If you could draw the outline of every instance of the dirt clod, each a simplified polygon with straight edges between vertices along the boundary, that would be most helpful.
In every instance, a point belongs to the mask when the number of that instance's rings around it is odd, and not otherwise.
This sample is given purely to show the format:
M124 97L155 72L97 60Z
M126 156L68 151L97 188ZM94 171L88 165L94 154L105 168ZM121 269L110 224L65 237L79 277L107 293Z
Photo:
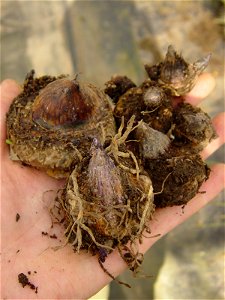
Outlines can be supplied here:
M27 285L29 285L29 281L27 276L23 273L21 273L18 275L18 279L19 283L22 283L20 284L24 287L23 288Z
M43 231L41 232L42 236L48 236L48 232L45 232Z
M57 238L56 234L53 234L48 236L53 239L57 239Z
M25 286L29 286L30 288L30 289L34 290L37 295L38 291L38 287L37 287L32 283L30 282L28 278L24 273L20 273L18 276L18 280L20 284L21 284L24 289ZM29 276L31 273L29 270L28 272Z
M16 221L17 223L20 219L20 214L18 212L16 215Z

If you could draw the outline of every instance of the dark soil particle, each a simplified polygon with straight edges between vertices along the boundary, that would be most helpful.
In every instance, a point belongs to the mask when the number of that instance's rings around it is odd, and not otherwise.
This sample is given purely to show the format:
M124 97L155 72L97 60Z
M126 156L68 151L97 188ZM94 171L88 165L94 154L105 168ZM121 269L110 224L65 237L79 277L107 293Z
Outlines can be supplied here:
M25 274L21 273L18 275L18 279L19 283L23 286L23 288L27 285L29 285L29 281L27 276Z
M48 236L52 239L57 239L57 238L56 234L49 235L49 233L47 232L42 231L42 233L41 231L42 236Z
M17 223L20 219L20 214L18 212L16 215L16 221Z
M21 284L24 289L25 286L29 286L31 288L29 289L35 290L35 293L38 293L38 287L37 287L32 283L30 282L28 278L24 273L20 273L18 276L18 280L20 284ZM29 270L28 272L29 276L31 272Z
M40 233L44 236L47 236L48 234L48 233L43 231Z
M49 237L53 239L57 239L57 238L56 234L51 235Z

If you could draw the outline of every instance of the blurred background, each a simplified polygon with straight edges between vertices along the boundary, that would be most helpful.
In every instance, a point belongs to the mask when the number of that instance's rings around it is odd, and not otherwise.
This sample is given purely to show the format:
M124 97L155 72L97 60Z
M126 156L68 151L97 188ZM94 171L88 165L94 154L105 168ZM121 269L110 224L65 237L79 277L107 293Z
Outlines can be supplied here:
M155 63L161 61L170 43L189 61L193 61L207 54L212 53L211 61L207 71L211 72L216 80L216 86L213 92L202 104L202 108L212 116L224 110L224 2L219 0L189 1L75 1L12 1L1 0L1 79L12 78L22 84L26 75L31 69L35 69L37 77L46 74L52 75L67 74L73 76L78 73L81 80L91 81L104 89L104 83L114 74L126 75L138 84L146 77L143 65L147 63ZM114 282L102 292L95 296L96 299L225 299L224 274L224 220L225 212L222 192L216 200L154 245L145 256L143 267L143 272L153 277L149 278L133 278L129 272L125 272L119 279L133 285L131 290ZM208 163L224 160L224 147L209 158Z

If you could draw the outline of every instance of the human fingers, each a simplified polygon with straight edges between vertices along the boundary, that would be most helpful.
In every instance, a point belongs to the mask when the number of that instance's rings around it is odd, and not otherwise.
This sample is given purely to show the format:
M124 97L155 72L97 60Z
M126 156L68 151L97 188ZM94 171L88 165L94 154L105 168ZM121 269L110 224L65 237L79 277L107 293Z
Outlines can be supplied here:
M203 158L204 159L208 158L208 157L221 147L225 142L225 113L223 112L219 114L212 120L212 122L214 127L217 133L218 137L214 140L203 150L201 154Z
M6 132L5 128L6 118L6 114L13 99L21 92L21 88L20 87L15 81L10 79L5 79L0 85L0 97L1 113L0 118L1 138L1 142L4 142L5 144Z
M207 96L212 92L215 87L215 80L213 76L209 73L204 73L200 75L194 87L185 97L186 101L192 104L193 105L197 105Z
M17 82L13 80L9 79L5 79L0 85L1 104L1 113L4 114L7 112L12 100L21 92L21 88Z

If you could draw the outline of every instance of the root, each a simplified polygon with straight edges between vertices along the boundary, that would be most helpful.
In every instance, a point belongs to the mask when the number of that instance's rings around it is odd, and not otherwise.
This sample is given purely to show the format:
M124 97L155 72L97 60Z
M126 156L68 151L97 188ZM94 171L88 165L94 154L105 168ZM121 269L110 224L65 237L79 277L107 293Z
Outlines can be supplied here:
M128 266L128 267L134 274L135 276L138 272L138 270L142 263L143 259L143 254L138 252L138 247L135 241L131 241L130 246L118 246L118 250L121 257ZM123 253L124 252L126 253Z
M49 213L50 213L51 223L52 223L51 227L53 227L53 224L57 224L62 223L62 221L64 218L65 217L61 209L61 205L58 200L58 193L63 190L61 190L61 189L56 192L55 190L50 190L43 193L43 199L47 193L54 192L54 199L55 201L47 199L48 203L46 205L47 208ZM45 201L44 198L43 201ZM60 206L57 206L58 205Z
M157 195L162 193L164 189L165 183L169 177L172 173L171 171L169 174L168 172L168 174L164 180L162 184L162 187L160 191L158 192L154 192L154 195Z
M154 109L150 111L141 111L142 116L143 115L150 114L157 110L161 105L158 106Z
M78 184L76 178L76 172L77 174L76 167L71 176L71 188L67 188L67 194L68 204L66 207L66 203L63 198L59 196L60 203L69 221L69 224L64 233L68 237L63 245L59 247L63 247L68 244L73 233L75 235L75 239L73 240L71 244L76 247L76 252L77 250L78 254L82 246L82 231L86 231L96 246L107 249L111 251L113 250L113 248L102 244L97 242L92 231L85 223L85 218L88 214L93 216L94 213L90 212L86 213L84 205L87 202L83 200L81 194L80 196Z
M98 261L100 266L105 273L111 278L118 283L123 285L129 288L131 288L131 287L130 285L126 283L116 279L104 266L101 260L100 259L99 257Z
M110 154L112 154L114 158L120 167L125 170L129 171L133 174L137 174L137 178L139 178L140 169L136 158L132 151L128 150L127 152L120 151L119 148L121 145L125 144L126 141L130 133L138 127L142 122L143 121L139 121L137 125L133 126L135 120L135 116L133 115L130 119L127 124L126 130L125 130L123 134L123 130L125 126L124 121L124 117L122 117L121 124L116 135L112 138L111 143L106 149L106 151ZM131 158L135 164L135 168L130 168L120 163L119 158L120 157L127 158Z
M66 228L64 233L66 237L65 243L56 249L64 247L69 243L73 246L75 251L79 253L81 249L91 250L96 255L96 249L104 249L109 253L113 251L117 246L121 256L127 264L130 269L134 272L138 269L142 262L143 256L138 250L136 243L141 240L143 231L146 227L146 222L153 210L152 204L153 191L152 185L146 184L143 189L141 184L130 190L129 186L125 186L127 197L126 203L117 203L106 206L95 197L91 198L91 194L85 194L86 189L85 186L79 186L80 169L76 167L68 179L66 188L58 194L57 200L65 216L64 221ZM134 115L128 123L125 131L123 134L124 124L124 119L121 125L116 136L112 139L111 143L107 149L108 153L111 153L120 167L128 170L139 177L140 169L135 155L130 150L120 151L120 146L125 143L129 133L139 125L133 126L134 122ZM131 163L136 166L132 169L120 163L120 157L126 158L130 159ZM104 267L103 262L99 257L99 263L103 270L107 274L114 280L121 284L128 285L122 282L116 280L114 276ZM129 248L123 246L129 240ZM102 226L100 232L97 226ZM113 228L114 220L116 225ZM133 190L134 195L130 195ZM128 184L126 180L124 184ZM122 253L124 249L126 253ZM133 183L131 179L130 184Z
M149 188L149 191L147 196L147 200L144 208L143 213L140 220L140 225L139 230L137 234L137 235L141 235L142 231L143 232L147 218L148 218L147 214L150 213L148 212L153 210L151 209L150 211L150 207L152 204L152 200L151 202L153 191L153 189L152 184Z
M83 157L81 153L77 148L78 147L74 146L75 145L71 142L68 142L67 145L71 146L71 149L72 147L75 151L80 162L81 160L82 162Z
M156 234L152 236L145 236L143 233L143 237L146 238L156 238L161 236L160 232L159 234Z
M105 122L99 122L97 125L97 127L100 127L101 132L101 136L100 134L101 138L100 143L103 145L106 140L106 130L104 128L104 124L103 123Z

